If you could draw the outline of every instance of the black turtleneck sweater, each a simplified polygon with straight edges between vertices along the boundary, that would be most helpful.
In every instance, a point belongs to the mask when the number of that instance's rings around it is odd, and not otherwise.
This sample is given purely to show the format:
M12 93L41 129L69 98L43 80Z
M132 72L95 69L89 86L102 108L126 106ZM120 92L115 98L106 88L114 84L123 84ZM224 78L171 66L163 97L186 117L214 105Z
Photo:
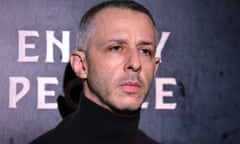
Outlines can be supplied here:
M129 116L120 116L116 114L112 113L105 109L97 105L89 100L84 96L82 96L80 102L80 106L77 110L62 121L57 127L43 135L38 138L29 144L155 144L157 143L148 137L141 131L138 128L139 119L140 115L140 110L133 115Z

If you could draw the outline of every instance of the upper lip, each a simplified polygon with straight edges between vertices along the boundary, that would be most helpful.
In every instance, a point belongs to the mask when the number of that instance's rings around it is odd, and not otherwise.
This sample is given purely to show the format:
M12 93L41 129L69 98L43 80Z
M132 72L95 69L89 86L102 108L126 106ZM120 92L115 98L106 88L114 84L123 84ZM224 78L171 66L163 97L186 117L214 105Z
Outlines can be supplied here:
M140 83L136 81L127 81L129 82L125 82L119 85L123 86L132 86L141 87Z

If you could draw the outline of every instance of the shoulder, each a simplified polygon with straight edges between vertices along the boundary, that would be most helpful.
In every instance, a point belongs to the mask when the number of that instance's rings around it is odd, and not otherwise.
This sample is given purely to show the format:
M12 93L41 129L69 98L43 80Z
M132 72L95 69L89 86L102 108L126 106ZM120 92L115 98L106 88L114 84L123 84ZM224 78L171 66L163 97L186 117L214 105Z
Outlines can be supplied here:
M71 137L70 132L71 134L73 133L69 131L74 131L74 128L72 128L73 123L72 125L73 120L72 116L69 116L57 125L56 127L41 135L31 142L28 144L66 144L64 143L69 144L69 139L71 142ZM66 138L66 137L68 137L67 141Z
M34 140L29 143L30 144L48 144L53 143L54 144L54 138L51 136L54 130L51 130L46 133L38 137Z

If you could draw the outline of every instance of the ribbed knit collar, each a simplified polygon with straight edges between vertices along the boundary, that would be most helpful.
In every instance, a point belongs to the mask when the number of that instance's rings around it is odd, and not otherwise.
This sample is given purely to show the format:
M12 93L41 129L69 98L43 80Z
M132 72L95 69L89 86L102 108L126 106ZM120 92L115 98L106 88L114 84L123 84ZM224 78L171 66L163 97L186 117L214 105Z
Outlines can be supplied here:
M138 130L138 126L140 114L140 110L139 110L133 115L124 116L115 114L97 105L88 99L84 96L81 96L80 103L80 105L77 112L76 111L76 116L79 123L79 128L84 131L84 135L86 135L86 140L90 136L94 139L90 142L94 143L98 141L104 142L106 144L114 142L115 143L125 143L123 144L130 143L134 140L137 134Z

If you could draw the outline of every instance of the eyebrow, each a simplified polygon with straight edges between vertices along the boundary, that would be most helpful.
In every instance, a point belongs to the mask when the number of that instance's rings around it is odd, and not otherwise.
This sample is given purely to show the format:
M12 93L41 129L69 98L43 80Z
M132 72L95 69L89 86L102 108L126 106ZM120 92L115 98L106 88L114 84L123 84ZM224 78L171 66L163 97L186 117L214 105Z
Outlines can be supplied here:
M128 40L122 39L110 39L109 42L113 42L121 44L125 43L126 45L127 41Z
M155 47L156 46L154 42L146 41L141 41L136 45L151 45Z
M138 42L137 45L151 45L155 47L156 47L156 44L153 42L141 40L141 41ZM112 39L108 41L111 42L115 42L121 44L127 44L128 43L127 40L123 39Z

